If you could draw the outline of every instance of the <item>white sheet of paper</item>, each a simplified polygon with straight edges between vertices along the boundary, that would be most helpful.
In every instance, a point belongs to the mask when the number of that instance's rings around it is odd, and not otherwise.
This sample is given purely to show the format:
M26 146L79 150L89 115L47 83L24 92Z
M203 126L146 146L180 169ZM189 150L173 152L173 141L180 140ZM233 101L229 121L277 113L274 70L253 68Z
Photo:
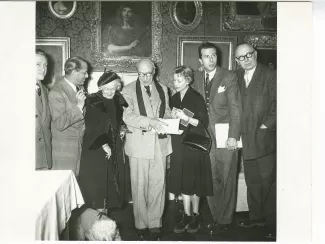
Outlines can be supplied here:
M229 124L215 124L216 143L218 149L219 148L226 148L226 146L225 144L228 137ZM238 148L242 148L242 142L241 137L239 141L237 141L237 146Z
M163 127L165 130L166 134L177 134L179 135L183 133L183 131L178 129L180 128L179 127L180 119L160 119L160 118L158 119L162 121L167 124L169 125L167 126L163 126ZM156 130L152 129L153 132L156 132L154 131Z

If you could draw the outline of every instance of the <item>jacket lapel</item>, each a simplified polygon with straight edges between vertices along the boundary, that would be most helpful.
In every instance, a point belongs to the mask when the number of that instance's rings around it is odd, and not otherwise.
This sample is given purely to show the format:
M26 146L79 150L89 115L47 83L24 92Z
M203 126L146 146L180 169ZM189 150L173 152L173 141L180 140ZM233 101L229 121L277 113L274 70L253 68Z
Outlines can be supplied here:
M242 75L243 83L242 81L243 86L243 90L246 89L247 97L244 110L246 112L249 107L249 105L255 102L257 98L257 95L261 85L260 79L261 73L260 65L257 65L257 66L250 82L248 87L246 88L244 77L243 78L244 74ZM247 115L248 115L248 113L244 113Z
M211 88L210 91L209 101L212 101L213 97L218 95L218 88L220 85L222 79L221 78L221 73L218 67L216 67L216 72L213 78L210 82L212 82Z
M76 92L73 89L63 78L62 86L63 84L64 90L66 93L69 99L72 103L77 104Z
M42 112L42 124L44 123L47 116L48 116L47 113L48 98L47 94L48 92L46 87L42 84L40 84L41 94L43 106L41 107L43 107Z
M154 117L155 115L153 107L154 108L153 104L154 106L153 96L154 98L154 84L152 84L152 86L151 97L149 97L146 91L146 90L143 85L139 86L141 87L141 90L146 111L148 117Z

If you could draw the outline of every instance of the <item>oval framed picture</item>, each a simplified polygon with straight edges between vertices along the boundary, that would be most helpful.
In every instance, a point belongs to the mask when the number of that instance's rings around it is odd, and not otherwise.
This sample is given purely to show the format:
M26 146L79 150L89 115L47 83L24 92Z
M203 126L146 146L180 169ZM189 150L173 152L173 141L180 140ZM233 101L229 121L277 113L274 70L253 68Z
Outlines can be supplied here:
M62 19L66 19L71 17L75 12L76 11L77 3L76 1L49 1L49 8L52 14L57 17Z
M178 29L182 31L191 31L195 29L200 23L203 15L203 11L202 4L200 1L181 1L177 2L172 2L170 8L170 15L173 25Z

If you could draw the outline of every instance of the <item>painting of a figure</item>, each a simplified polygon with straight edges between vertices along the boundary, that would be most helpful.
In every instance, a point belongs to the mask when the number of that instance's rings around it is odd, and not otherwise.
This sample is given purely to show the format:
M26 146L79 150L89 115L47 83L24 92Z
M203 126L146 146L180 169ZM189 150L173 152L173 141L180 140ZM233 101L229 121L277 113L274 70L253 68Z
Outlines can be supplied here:
M236 2L236 5L237 15L256 15L266 17L275 17L277 14L277 2Z
M116 56L126 56L149 57L151 56L152 48L152 33L151 35L152 11L151 2L139 2L135 3L131 2L102 2L101 7L101 26L102 30L101 41L102 51L105 57Z
M182 24L187 25L191 24L194 20L196 15L196 9L195 4L192 0L192 2L177 2L176 9L176 15L178 19Z

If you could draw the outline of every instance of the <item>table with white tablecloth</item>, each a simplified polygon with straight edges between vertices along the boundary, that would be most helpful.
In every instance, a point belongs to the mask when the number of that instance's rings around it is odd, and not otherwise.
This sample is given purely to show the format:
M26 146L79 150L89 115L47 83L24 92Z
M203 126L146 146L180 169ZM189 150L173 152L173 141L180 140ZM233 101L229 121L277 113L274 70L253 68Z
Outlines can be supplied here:
M71 211L82 206L84 202L81 192L73 172L69 170L51 170L49 171L36 171L34 179L35 183L35 191L34 198L30 199L33 203L33 210L36 214L35 233L35 240L59 240L59 236L65 228L71 215Z

